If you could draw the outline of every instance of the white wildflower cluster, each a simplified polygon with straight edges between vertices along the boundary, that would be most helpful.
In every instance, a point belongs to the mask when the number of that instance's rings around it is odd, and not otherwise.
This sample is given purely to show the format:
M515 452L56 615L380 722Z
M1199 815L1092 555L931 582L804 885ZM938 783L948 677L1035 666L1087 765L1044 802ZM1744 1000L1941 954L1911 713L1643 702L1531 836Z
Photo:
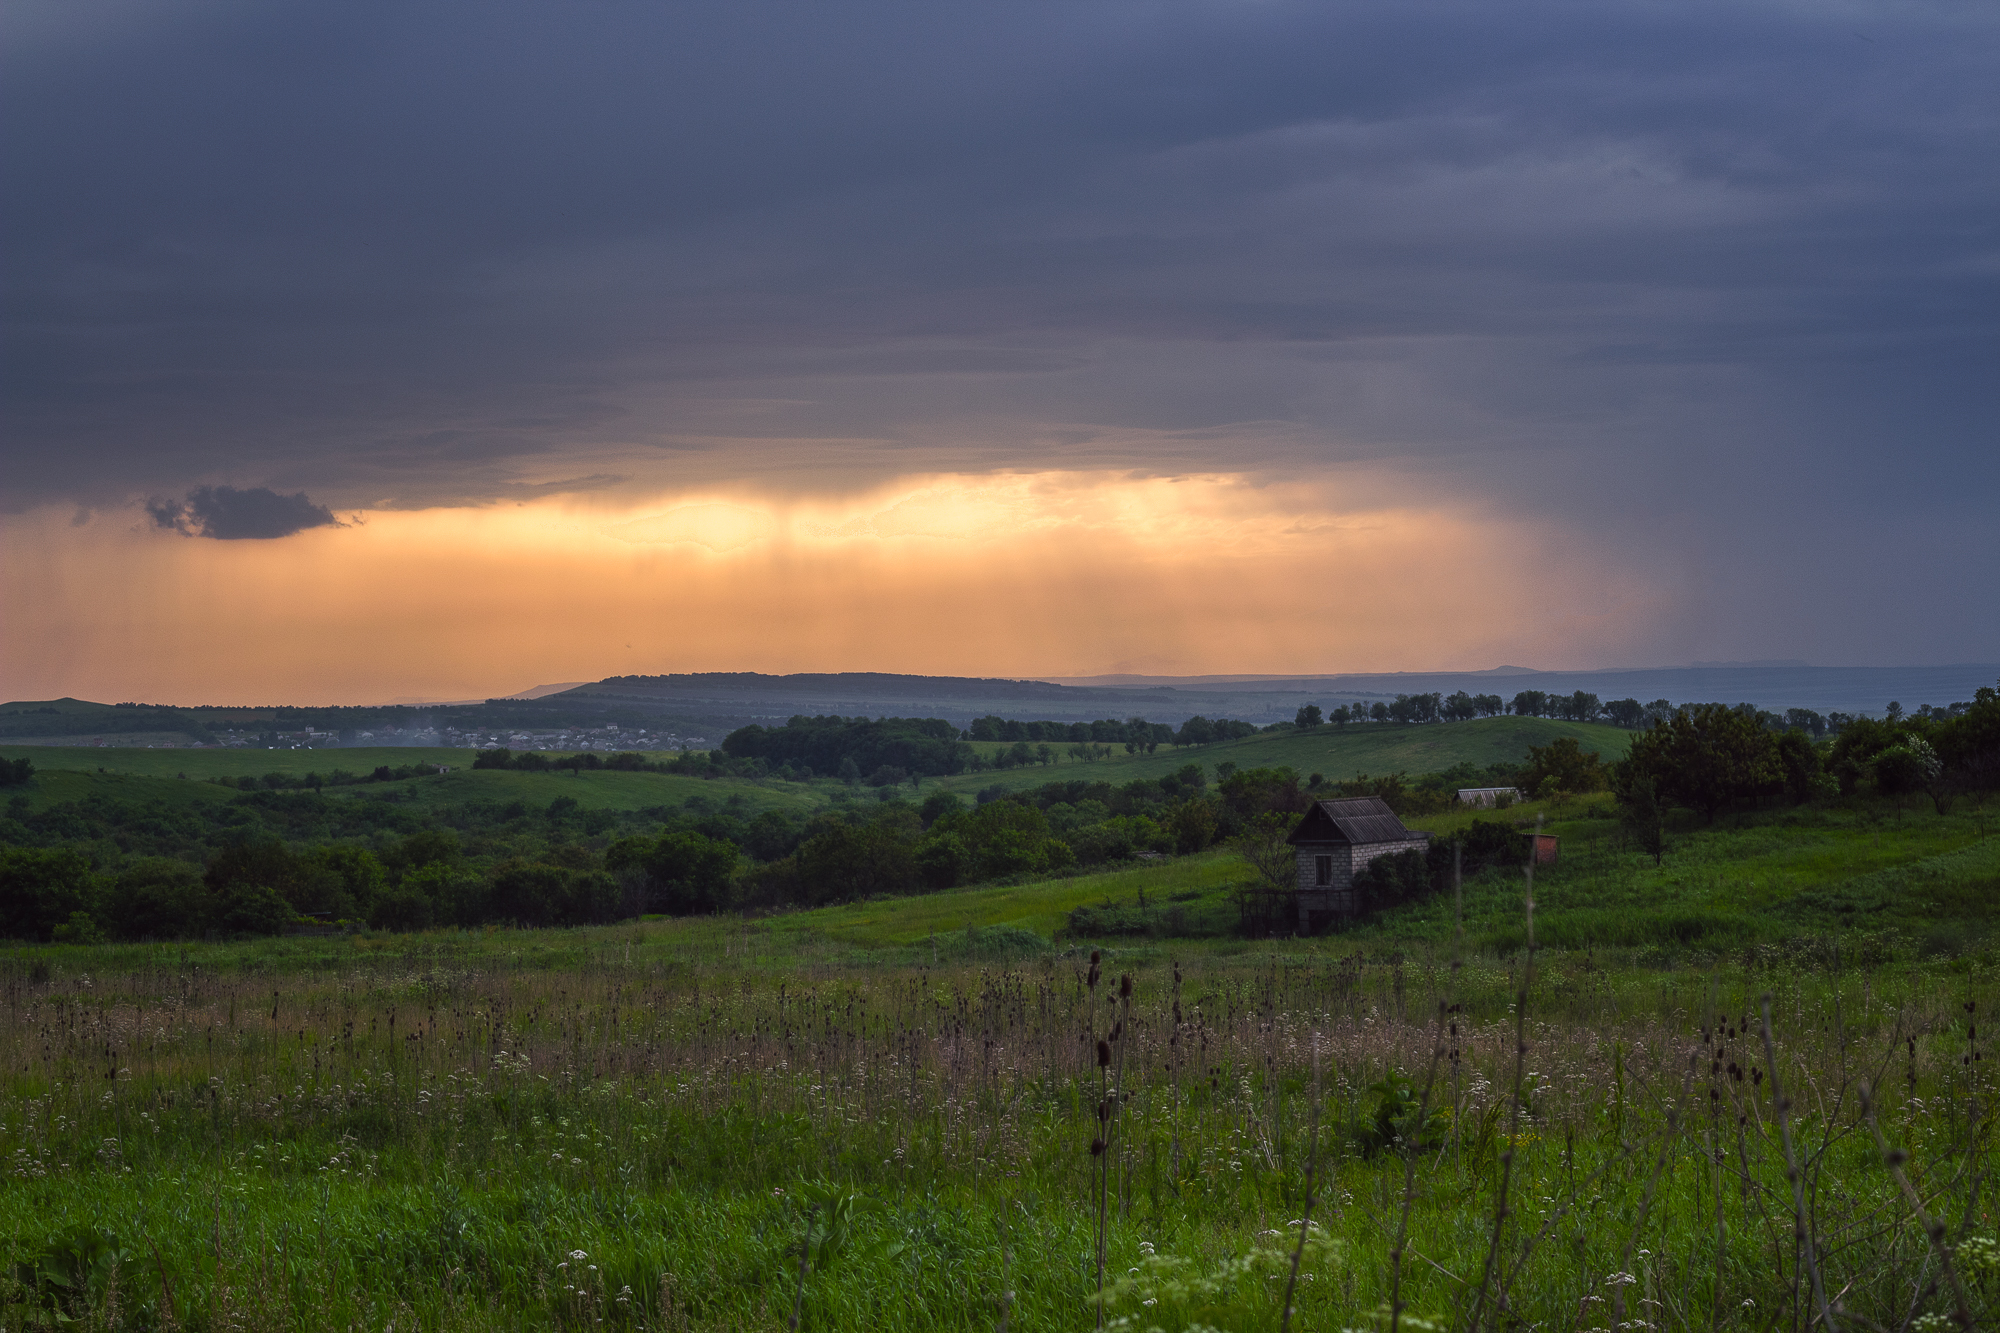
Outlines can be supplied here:
M1218 1261L1205 1269L1185 1258L1159 1254L1152 1242L1141 1243L1139 1261L1122 1277L1108 1283L1100 1297L1107 1310L1125 1305L1137 1308L1106 1320L1105 1328L1123 1333L1214 1333L1207 1317L1223 1318L1234 1306L1266 1302L1283 1291L1268 1291L1264 1282L1245 1288L1242 1280L1260 1274L1274 1286L1289 1275L1301 1223L1293 1221L1284 1232L1260 1232L1258 1242L1239 1255ZM1300 1285L1316 1281L1318 1272L1339 1261L1342 1244L1325 1234L1317 1224L1309 1224L1300 1261Z
M1993 1236L1969 1236L1954 1248L1953 1257L1962 1275L1969 1280L1976 1282L1989 1282L2000 1278L2000 1240Z
M1401 1329L1412 1330L1416 1333L1448 1333L1449 1325L1443 1321L1419 1316L1404 1308L1399 1318L1394 1316L1389 1306L1384 1304L1373 1311L1367 1316L1371 1323L1365 1327L1344 1327L1340 1333L1375 1333L1390 1328L1392 1324Z

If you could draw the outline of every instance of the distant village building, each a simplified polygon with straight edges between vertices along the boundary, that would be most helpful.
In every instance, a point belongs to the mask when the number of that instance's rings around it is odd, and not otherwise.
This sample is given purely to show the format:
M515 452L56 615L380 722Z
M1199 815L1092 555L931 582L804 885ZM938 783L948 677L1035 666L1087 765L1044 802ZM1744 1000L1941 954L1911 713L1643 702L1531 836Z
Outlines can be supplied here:
M1559 840L1555 835L1542 833L1528 833L1523 835L1529 840L1532 862L1538 865L1551 865L1557 863L1559 855Z
M1519 788L1509 786L1465 789L1457 789L1457 799L1460 804L1478 807L1493 808L1525 799Z
M1407 829L1387 804L1378 797L1319 800L1306 812L1287 840L1296 850L1297 878L1288 925L1302 933L1313 933L1338 918L1353 915L1359 908L1354 889L1354 875L1376 857L1429 847L1430 833Z

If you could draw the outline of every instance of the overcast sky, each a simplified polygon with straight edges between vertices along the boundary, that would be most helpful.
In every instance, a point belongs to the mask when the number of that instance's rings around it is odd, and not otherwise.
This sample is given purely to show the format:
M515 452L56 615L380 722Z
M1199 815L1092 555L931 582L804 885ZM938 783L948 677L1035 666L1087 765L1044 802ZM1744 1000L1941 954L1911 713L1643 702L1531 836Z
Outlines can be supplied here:
M1989 3L1436 3L689 4L12 2L0 13L6 522L150 523L161 541L360 542L354 511L447 510L550 498L645 511L654 497L743 490L824 501L915 477L1227 475L1253 485L1367 486L1377 505L1504 517L1659 577L1655 633L1612 643L1552 643L1540 666L1618 665L1589 656L1793 658L1850 663L2000 660L2000 159L2000 7ZM1370 669L1385 661L1284 661L1236 669ZM10 601L47 600L52 585L15 576ZM1112 667L1079 648L1047 672Z

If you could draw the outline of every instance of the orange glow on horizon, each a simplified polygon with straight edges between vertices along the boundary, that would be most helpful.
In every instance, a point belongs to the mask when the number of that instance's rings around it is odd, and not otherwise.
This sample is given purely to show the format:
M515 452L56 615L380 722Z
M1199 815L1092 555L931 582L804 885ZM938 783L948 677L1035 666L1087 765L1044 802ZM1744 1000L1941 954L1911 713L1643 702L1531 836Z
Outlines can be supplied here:
M1350 482L1259 483L1234 475L1139 479L1119 473L919 477L840 501L717 491L661 496L649 504L571 497L513 505L348 514L349 527L315 529L276 541L195 540L151 528L138 508L78 527L52 508L0 521L8 624L0 666L6 698L76 697L173 703L376 703L393 697L482 698L547 682L678 671L886 671L979 676L1470 669L1506 661L1617 655L1670 595L1566 535L1464 508L1393 505Z

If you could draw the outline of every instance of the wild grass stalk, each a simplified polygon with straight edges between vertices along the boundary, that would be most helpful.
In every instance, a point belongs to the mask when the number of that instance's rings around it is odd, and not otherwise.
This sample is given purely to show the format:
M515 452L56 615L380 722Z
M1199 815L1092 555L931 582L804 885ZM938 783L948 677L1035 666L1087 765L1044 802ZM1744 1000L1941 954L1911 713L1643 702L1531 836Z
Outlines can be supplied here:
M1308 1134L1307 1160L1301 1216L1298 1223L1299 1234L1292 1253L1282 1304L1280 1333L1289 1333L1294 1308L1299 1274L1311 1226L1315 1198L1316 1176L1319 1154L1320 1119L1323 1100L1320 1082L1320 1056L1318 1042L1315 1038L1313 1056L1312 1095Z
M1681 1107L1685 1102L1696 1069L1696 1057L1690 1052L1679 1096L1668 1106L1666 1128L1661 1141L1659 1151L1640 1198L1637 1214L1629 1231L1617 1270L1609 1279L1613 1286L1613 1327L1623 1327L1626 1321L1625 1288L1631 1284L1633 1261L1655 1199L1662 1174L1671 1162L1681 1126Z
M1790 1188L1795 1254L1795 1273L1801 1263L1809 1279L1814 1302L1828 1333L1838 1333L1819 1267L1817 1245L1806 1204L1804 1178L1795 1152L1790 1129L1791 1103L1784 1093L1778 1070L1771 1021L1772 995L1767 992L1760 998L1761 1036L1766 1058L1766 1075L1770 1082L1774 1118L1779 1129L1785 1166L1785 1176Z
M1440 999L1437 1004L1437 1012L1424 1084L1416 1111L1414 1124L1401 1145L1404 1170L1401 1204L1395 1236L1390 1251L1390 1282L1389 1333L1400 1333L1403 1308L1403 1262L1409 1235L1410 1216L1416 1195L1416 1172L1419 1159L1427 1149L1426 1138L1432 1096L1443 1051L1447 1005Z
M1487 1253L1482 1267L1480 1284L1467 1326L1478 1333L1492 1282L1499 1267L1502 1243L1509 1214L1509 1200L1520 1133L1522 1094L1528 1049L1526 1024L1535 953L1533 880L1536 855L1531 853L1524 869L1523 911L1525 927L1525 941L1520 983L1515 996L1514 1062L1510 1096L1508 1143L1500 1155L1501 1174L1495 1196ZM1537 818L1535 845L1538 849L1541 818Z
M1120 976L1118 999L1118 1019L1112 1034L1116 1055L1116 1067L1112 1092L1113 1110L1110 1141L1115 1149L1118 1168L1120 1207L1121 1216L1129 1218L1131 1205L1129 1163L1125 1129L1126 1099L1124 1082L1127 1046L1129 1041L1133 982L1132 976L1127 973Z
M1962 1329L1970 1330L1975 1327L1968 1294L1954 1259L1951 1246L1946 1243L1948 1230L1943 1222L1931 1216L1904 1169L1909 1155L1901 1149L1891 1147L1882 1132L1875 1114L1871 1087L1864 1081L1859 1090L1862 1113L1881 1159L1916 1219L1949 1286L1954 1304L1953 1317Z

